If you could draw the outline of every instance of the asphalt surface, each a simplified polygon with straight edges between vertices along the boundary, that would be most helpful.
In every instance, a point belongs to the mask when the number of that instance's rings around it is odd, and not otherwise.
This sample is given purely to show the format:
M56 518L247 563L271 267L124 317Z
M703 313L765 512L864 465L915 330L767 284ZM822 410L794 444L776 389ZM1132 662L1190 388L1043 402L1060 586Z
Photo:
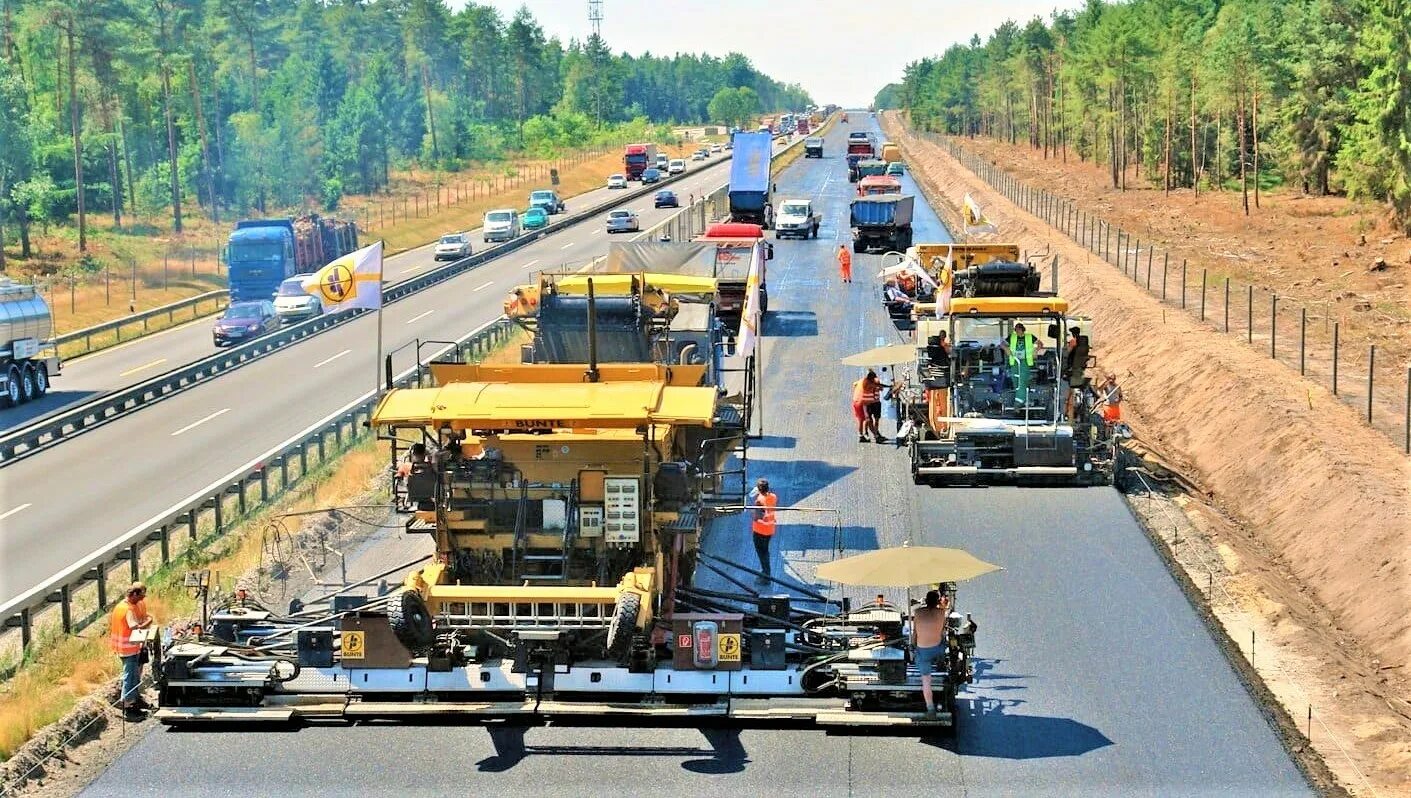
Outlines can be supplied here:
M819 241L777 243L769 277L772 313L766 327L765 438L750 446L750 476L767 476L786 505L838 508L841 517L781 512L774 571L817 589L812 569L831 558L837 536L848 554L904 542L960 546L1007 569L962 586L958 605L979 623L977 683L963 696L957 740L756 729L626 729L368 725L311 727L299 731L153 730L85 792L85 796L376 795L392 790L433 794L556 795L768 795L772 796L1097 795L1109 796L1306 795L1311 792L1114 489L930 489L911 486L904 450L856 442L847 400L855 370L837 364L840 357L897 337L877 301L877 256L854 256L854 285L839 284L833 259L850 192L838 153L848 125L828 136L828 158L800 161L779 179L782 195L813 197L827 217ZM755 560L743 519L718 521L705 540L708 551L745 564ZM383 556L394 563L427 544L389 534ZM918 215L917 241L942 241L945 233L932 215Z
M39 400L0 411L0 432L5 432L78 403L143 381L215 353L211 332L214 317L207 317L65 362L61 376L53 381L51 392ZM405 280L449 261L436 262L433 258L434 242L385 259L384 276L389 284ZM718 186L728 180L728 168L722 169L718 156L706 162L687 162L702 179L688 178L665 187L680 191L684 204L693 187L699 195L700 185ZM570 212L578 212L616 199L623 191L600 188L565 200ZM470 234L474 253L493 249L499 245L483 243L478 227L465 231ZM551 247L547 254L558 257L553 260L545 258L545 263L562 262L566 259ZM650 196L633 205L651 210ZM377 240L365 236L365 244ZM564 216L553 216L552 221L559 221ZM641 184L635 183L630 186L634 191Z
M367 313L354 321L292 344L249 364L5 467L0 497L0 604L10 599L198 495L201 491L375 388L376 315ZM384 353L392 353L397 373L416 362L416 341L450 341L502 314L502 302L514 286L525 283L535 271L577 267L607 251L607 242L632 236L605 233L606 212L384 308ZM95 370L146 360L169 350L174 361L193 335L211 347L208 321L94 359ZM728 166L714 158L706 169L698 163L687 178L670 186L683 200L708 193L728 181ZM387 277L398 280L432 265L429 247L387 260ZM651 193L626 206L638 210L643 230L677 212L674 208L654 209ZM569 201L580 209L591 197Z

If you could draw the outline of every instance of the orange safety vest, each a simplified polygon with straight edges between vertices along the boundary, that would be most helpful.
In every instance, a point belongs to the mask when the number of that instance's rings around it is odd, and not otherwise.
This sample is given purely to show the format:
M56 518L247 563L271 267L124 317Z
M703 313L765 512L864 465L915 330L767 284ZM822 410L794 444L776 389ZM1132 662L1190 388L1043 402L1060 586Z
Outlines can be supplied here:
M851 254L845 247L839 247L837 259L841 269L846 270L850 270L852 261Z
M856 381L853 385L853 402L860 404L868 404L880 401L880 383L869 383L865 377Z
M110 616L110 643L115 653L119 656L130 656L140 653L141 645L131 643L132 628L128 621L129 610L138 620L147 617L145 601L138 601L134 606L125 599L115 606Z
M775 508L777 504L777 494L772 493L762 493L758 495L757 503L764 508L752 522L751 527L753 534L769 537L775 534Z

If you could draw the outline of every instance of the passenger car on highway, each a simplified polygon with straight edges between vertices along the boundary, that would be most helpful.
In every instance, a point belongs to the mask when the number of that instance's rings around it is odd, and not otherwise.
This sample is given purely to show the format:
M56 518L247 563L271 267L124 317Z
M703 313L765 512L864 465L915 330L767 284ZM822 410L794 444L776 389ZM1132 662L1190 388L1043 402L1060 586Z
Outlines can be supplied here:
M255 338L280 328L280 321L272 301L266 300L233 302L221 317L216 320L213 330L214 344L218 347Z
M705 159L705 155L702 151L698 150L691 155L691 161L701 161Z
M722 144L711 144L709 148L709 153L720 153L722 150Z
M645 184L651 184L660 182L663 177L663 173L658 168L649 168L643 171L641 180Z
M299 274L286 279L281 283L274 299L275 314L283 321L295 321L317 316L323 313L322 301L304 289L303 282L314 275L310 274Z
M434 261L449 260L458 260L470 256L472 252L470 238L462 232L443 235L436 244L434 251Z
M518 212L513 207L488 211L485 215L482 227L483 233L483 239L486 243L495 242L504 242L512 240L520 234L521 224Z
M658 191L654 199L654 208L660 208L667 207L676 208L680 207L678 198L673 190L664 190Z
M522 228L525 230L531 230L540 229L548 225L549 219L549 213L542 207L534 206L527 209L521 217Z
M626 189L628 185L626 176L622 174L614 174L608 177L606 188L611 189Z
M624 209L612 210L607 217L606 226L607 233L624 232L640 232L640 226L639 217L635 211Z
M890 162L887 167L885 174L887 175L899 177L903 175L905 170L902 162Z
M670 159L669 155L663 153L659 153L656 158L655 167L657 169L664 173L667 171Z
M566 206L555 190L546 189L531 191L529 198L529 207L541 207L550 215L555 215L566 211Z
M676 175L684 173L686 170L686 163L684 159L672 159L668 165L668 175Z

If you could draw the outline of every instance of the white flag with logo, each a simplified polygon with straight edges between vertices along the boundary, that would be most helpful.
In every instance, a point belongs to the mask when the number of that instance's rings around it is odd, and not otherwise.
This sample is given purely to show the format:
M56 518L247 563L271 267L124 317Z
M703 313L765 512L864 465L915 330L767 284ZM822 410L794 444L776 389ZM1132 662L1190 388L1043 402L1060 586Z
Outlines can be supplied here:
M748 274L737 350L739 355L745 357L752 355L759 332L758 328L760 321L760 274L762 266L762 245L752 246L752 255Z
M304 290L320 299L325 309L332 311L346 310L355 308L378 309L382 304L383 242L379 241L371 245L334 260L302 283Z
M968 234L996 233L997 229L984 215L982 210L976 201L967 193L963 200L963 212L965 231Z

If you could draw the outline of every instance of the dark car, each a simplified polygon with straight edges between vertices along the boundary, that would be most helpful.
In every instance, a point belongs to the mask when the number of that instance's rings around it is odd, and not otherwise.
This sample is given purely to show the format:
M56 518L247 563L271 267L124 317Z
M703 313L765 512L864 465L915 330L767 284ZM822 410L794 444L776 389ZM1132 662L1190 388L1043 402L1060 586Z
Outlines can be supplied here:
M642 183L649 184L660 182L663 178L663 174L658 168L646 168L641 175Z
M255 338L278 329L280 324L273 302L266 300L233 302L215 323L213 331L214 344L218 347Z
M679 208L679 200L674 191L668 190L662 190L656 193L654 201L654 208L661 208L666 207L675 208Z

